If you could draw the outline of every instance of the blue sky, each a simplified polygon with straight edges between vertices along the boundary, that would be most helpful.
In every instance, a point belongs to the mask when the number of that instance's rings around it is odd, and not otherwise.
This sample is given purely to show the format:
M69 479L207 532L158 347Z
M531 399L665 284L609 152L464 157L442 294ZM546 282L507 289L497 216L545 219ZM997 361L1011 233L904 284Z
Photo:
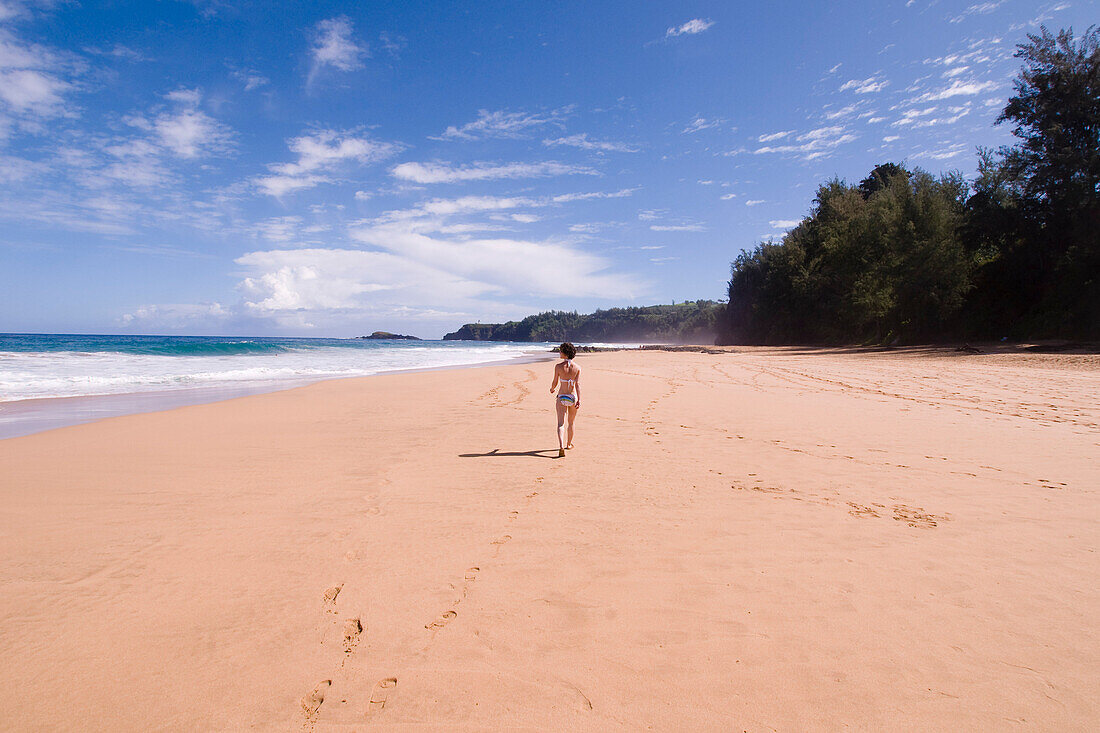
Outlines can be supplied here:
M381 329L435 337L468 321L504 320L551 308L573 310L723 297L730 260L763 239L780 236L808 211L817 185L835 175L856 182L879 162L900 161L935 172L975 170L975 147L1011 143L1010 129L993 126L1018 68L1013 47L1042 24L1081 31L1096 18L1096 3L1072 1L680 2L281 3L200 1L39 2L0 0L0 331L350 336Z

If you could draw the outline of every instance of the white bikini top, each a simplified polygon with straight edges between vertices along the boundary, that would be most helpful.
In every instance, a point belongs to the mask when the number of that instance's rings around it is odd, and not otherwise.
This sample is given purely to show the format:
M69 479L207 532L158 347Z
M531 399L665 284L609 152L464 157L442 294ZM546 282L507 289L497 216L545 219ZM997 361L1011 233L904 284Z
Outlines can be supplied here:
M559 381L563 384L567 383L571 384L575 384L575 379L573 379L559 378ZM571 360L567 359L566 358L566 363L571 363Z

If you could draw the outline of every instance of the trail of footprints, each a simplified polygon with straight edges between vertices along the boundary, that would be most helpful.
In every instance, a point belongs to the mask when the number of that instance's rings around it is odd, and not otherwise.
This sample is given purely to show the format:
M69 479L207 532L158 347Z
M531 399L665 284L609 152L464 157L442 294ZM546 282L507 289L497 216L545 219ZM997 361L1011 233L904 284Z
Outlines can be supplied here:
M913 507L900 503L894 503L889 508L884 504L873 502L868 506L852 501L844 501L849 508L848 513L856 518L880 518L887 514L892 514L893 519L915 528L935 528L939 523L950 521L951 517L947 514L941 515L929 513L920 507ZM731 488L738 491L748 490L807 503L836 506L833 498L815 493L758 484L751 486L732 484ZM827 490L837 496L837 491Z
M476 398L476 402L488 401L490 407L504 407L521 403L530 393L530 389L525 385L537 379L536 373L532 370L526 370L527 378L512 383L511 388L515 390L517 394L509 400L503 394L509 386L501 384L494 387Z
M462 583L456 594L450 606L434 619L425 624L424 628L433 634L443 629L458 616L457 606L468 596L471 585L476 581L481 570L480 566L471 566L465 570ZM312 690L301 698L300 705L304 718L303 730L307 732L314 730L322 706L333 683L333 678L326 678L317 683ZM365 630L360 616L345 618L342 628L342 642L343 652L338 671L343 669L348 659L355 651ZM385 677L375 683L369 699L367 714L374 714L384 709L397 687L398 681L396 677ZM322 595L322 612L326 615L340 615L336 603L345 584L341 583L327 588ZM510 534L502 534L489 542L494 548L494 558L502 547L512 539ZM512 522L519 516L519 510L513 510L508 513L507 521ZM533 491L524 496L528 503L539 495L539 491ZM544 477L536 477L535 481L540 484Z

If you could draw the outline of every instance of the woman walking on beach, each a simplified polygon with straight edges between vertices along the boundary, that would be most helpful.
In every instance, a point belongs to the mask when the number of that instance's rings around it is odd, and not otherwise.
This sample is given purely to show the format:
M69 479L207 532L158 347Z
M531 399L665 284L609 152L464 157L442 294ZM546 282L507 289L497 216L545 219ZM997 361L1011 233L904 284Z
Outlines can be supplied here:
M565 457L565 450L573 448L574 423L577 412L580 406L580 388L579 384L580 368L572 362L577 350L572 343L566 342L559 347L559 353L563 360L555 365L554 376L550 391L552 395L560 382L561 388L555 400L559 446L559 457Z

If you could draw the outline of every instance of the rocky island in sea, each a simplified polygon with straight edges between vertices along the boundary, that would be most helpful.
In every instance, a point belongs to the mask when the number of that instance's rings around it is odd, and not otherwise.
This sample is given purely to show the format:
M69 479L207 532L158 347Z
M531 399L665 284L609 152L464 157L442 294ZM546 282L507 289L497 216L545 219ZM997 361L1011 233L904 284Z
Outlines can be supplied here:
M384 331L376 331L368 336L360 336L359 339L384 340L422 340L417 336L396 334Z

